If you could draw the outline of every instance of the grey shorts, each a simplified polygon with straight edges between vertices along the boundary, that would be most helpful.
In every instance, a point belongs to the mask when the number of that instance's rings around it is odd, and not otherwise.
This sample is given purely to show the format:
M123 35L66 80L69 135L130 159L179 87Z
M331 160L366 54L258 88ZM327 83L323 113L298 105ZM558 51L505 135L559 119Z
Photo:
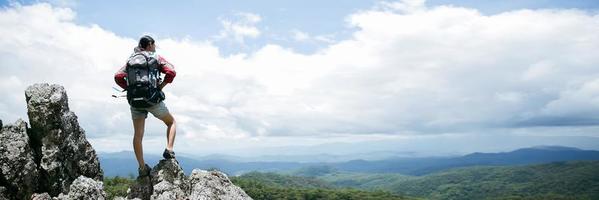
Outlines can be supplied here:
M147 118L147 113L149 112L157 118L161 118L170 113L164 102L160 102L160 103L148 108L138 108L130 107L132 118L133 119L143 118Z

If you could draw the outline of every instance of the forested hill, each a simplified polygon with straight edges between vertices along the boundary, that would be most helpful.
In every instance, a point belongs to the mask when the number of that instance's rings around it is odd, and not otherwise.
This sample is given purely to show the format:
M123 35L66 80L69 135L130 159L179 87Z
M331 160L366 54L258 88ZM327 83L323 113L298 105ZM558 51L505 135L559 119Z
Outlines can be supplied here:
M407 176L395 173L360 173L331 170L327 173L321 173L323 169L317 169L319 173L309 173L316 176L304 177L267 173L251 173L232 179L249 194L272 195L278 195L285 198L284 191L303 192L316 191L318 187L322 190L333 190L330 188L348 188L383 192L378 195L389 195L385 191L403 198L412 197L430 199L599 199L599 161L571 161L521 166L495 166L458 168L422 176Z
M338 188L330 184L312 177L304 177L284 175L272 173L251 172L238 177L232 177L231 180L234 184L240 186L249 195L256 200L285 199L299 199L310 200L329 199L333 200L337 199L350 200L354 199L358 200L415 200L420 199L396 194L386 191L370 191L352 188Z
M573 161L569 162L559 162L535 165L503 167L473 167L454 169L396 183L390 187L394 193L438 199L482 199L500 197L519 197L547 199L599 199L599 161Z

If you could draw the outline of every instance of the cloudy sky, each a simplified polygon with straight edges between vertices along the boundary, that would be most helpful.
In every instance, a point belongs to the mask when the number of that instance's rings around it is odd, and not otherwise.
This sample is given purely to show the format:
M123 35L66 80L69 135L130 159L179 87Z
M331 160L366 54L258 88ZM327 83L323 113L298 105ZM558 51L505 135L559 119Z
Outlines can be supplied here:
M75 112L90 141L99 152L131 151L132 127L128 105L125 100L112 98L114 83L113 74L124 63L141 35L149 34L157 38L158 52L175 65L177 73L174 83L165 88L167 106L178 122L175 151L197 155L220 153L243 155L321 153L339 154L375 151L415 151L436 154L465 153L475 151L501 151L536 145L562 145L599 149L599 6L599 2L592 0L565 1L549 0L528 0L484 1L464 0L344 1L343 5L336 1L180 1L176 4L163 1L84 1L57 0L53 1L3 1L0 13L0 72L0 117L5 124L27 116L23 90L32 83L47 82L62 85L68 90L70 109ZM145 152L158 153L165 147L165 127L157 120L149 116L144 141Z

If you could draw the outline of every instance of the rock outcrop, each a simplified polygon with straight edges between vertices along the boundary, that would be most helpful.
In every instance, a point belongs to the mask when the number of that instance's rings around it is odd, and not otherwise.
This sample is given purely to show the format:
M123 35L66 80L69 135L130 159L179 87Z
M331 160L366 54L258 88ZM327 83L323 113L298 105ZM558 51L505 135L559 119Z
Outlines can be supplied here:
M101 183L103 174L95 151L85 137L85 133L78 123L76 115L69 110L66 92L62 86L45 84L34 84L25 90L30 128L25 121L19 119L14 123L2 127L0 133L0 199L45 199L49 197L57 197L61 194L70 195L69 191L73 182L79 178L90 178Z
M163 159L153 168L150 174L152 180L153 190L152 199L185 199L189 191L189 183L187 178L184 174L183 170L180 166L177 160L173 159Z
M27 88L25 92L29 118L31 126L30 135L34 144L38 144L36 150L38 152L39 165L45 173L41 181L49 189L48 193L53 196L63 193L68 193L70 184L81 175L101 181L103 176L99 161L95 152L90 143L86 140L84 130L79 126L76 115L69 110L67 94L62 86L43 84L36 84Z
M67 94L62 86L45 84L36 84L27 88L25 92L30 128L25 121L19 119L14 124L3 125L0 119L0 200L11 199L57 200L84 199L105 199L106 195L103 189L103 174L97 155L91 145L86 139L84 130L80 127L75 114L69 110ZM220 172L194 169L190 177L185 175L177 160L173 159L164 159L151 169L150 176L138 177L134 185L129 188L127 199L151 199L155 200L178 199L226 199L236 200L251 199L242 189L232 184L226 175ZM125 199L123 196L115 199Z
M103 189L103 182L92 179L84 176L81 176L74 181L73 181L69 188L69 194L64 194L62 193L57 197L52 198L48 193L36 193L31 196L31 200L76 200L74 199L88 200L86 199L102 200L106 199L106 195Z
M232 183L224 173L216 171L207 171L198 169L194 169L189 177L186 177L177 160L173 159L162 159L151 171L150 176L144 177L138 177L135 184L129 188L127 198L132 199L138 198L140 199L163 200L182 200L186 199L193 200L210 200L214 199L227 200L243 200L252 199L243 190ZM149 179L152 184L147 184Z
M224 173L217 171L209 171L194 169L191 174L190 177L191 193L189 199L198 200L220 199L224 200L247 199L251 199L242 189L232 183Z

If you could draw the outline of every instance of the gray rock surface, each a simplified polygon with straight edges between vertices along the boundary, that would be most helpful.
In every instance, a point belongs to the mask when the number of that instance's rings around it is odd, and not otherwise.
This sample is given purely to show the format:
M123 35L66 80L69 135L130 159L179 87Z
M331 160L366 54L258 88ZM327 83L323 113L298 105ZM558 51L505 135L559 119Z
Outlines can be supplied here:
M50 199L60 194L67 195L70 188L74 188L78 191L96 191L97 185L90 184L76 185L71 186L72 182L82 175L97 180L101 185L102 173L98 159L93 148L85 138L85 133L78 123L75 114L69 111L67 97L63 87L57 85L41 84L36 84L27 88L25 92L29 119L31 127L27 128L27 123L22 120L17 120L14 124L4 125L0 131L0 199Z
M2 177L0 181L0 185L5 186L7 195L13 198L20 199L29 199L32 194L38 189L38 180L40 176L35 163L33 151L29 144L29 138L27 134L27 124L23 120L19 119L13 124L10 124L3 128L0 133L0 173Z
M28 132L34 143L39 145L37 150L40 162L40 167L46 174L41 181L48 188L48 192L52 197L61 193L68 193L69 187L74 180L81 175L92 178L96 180L102 180L103 174L95 151L86 139L84 131L78 124L77 117L73 112L69 111L67 95L63 87L58 85L40 84L35 84L27 88L25 92L29 118L32 129Z
M226 200L230 200L251 199L242 189L234 185L224 173L217 171L209 171L194 169L190 176L191 193L188 199L195 200L208 200L215 199Z
M65 195L66 194L60 194L58 197L59 200L77 200L75 199L88 200L86 199L102 200L106 199L106 195L103 189L103 182L94 180L94 179L83 176L79 176L70 186L69 193Z
M185 195L189 193L189 183L185 175L183 170L180 166L177 160L173 159L162 159L152 170L150 174L151 176L153 187L153 193L151 199L161 200L174 199L186 199L187 195Z
M52 198L48 193L44 193L38 194L40 193L36 193L31 196L31 200L52 200Z

